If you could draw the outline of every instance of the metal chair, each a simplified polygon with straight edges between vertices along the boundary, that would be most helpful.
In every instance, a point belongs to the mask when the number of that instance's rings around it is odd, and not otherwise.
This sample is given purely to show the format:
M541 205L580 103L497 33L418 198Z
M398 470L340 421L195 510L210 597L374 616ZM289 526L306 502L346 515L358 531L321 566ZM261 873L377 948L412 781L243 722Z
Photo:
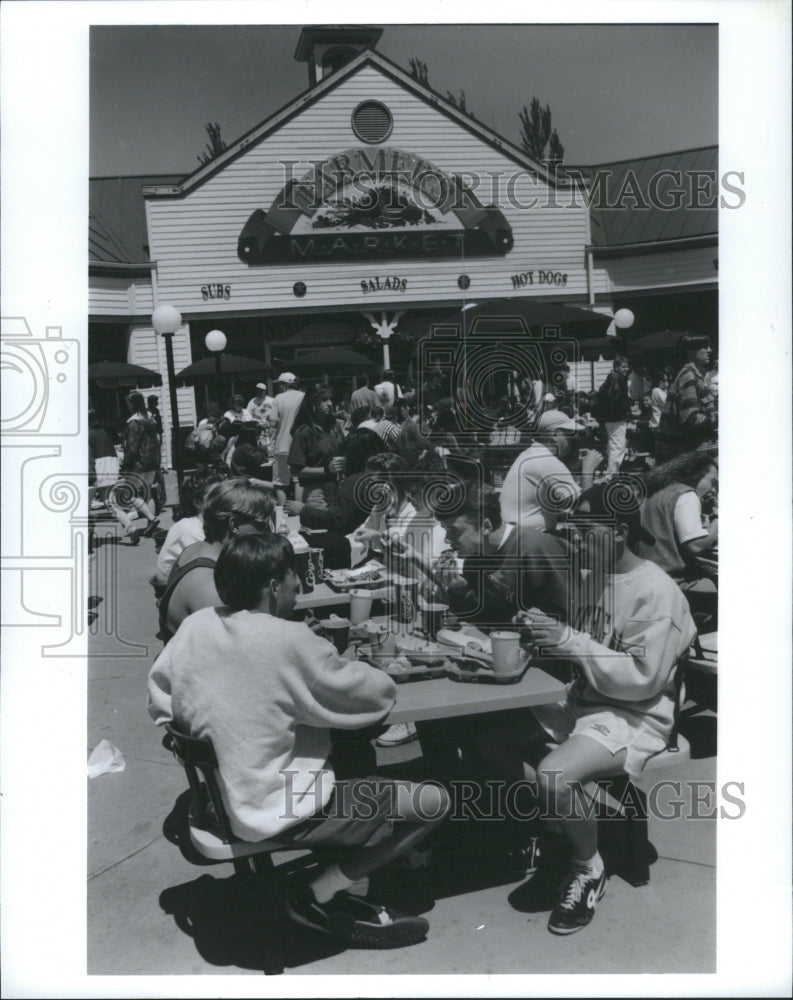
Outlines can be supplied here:
M697 703L713 711L717 710L718 643L718 632L711 632L695 636L693 647L693 655L689 655L686 664L686 685L689 696Z
M284 845L271 840L249 842L241 840L233 834L217 781L218 763L211 740L191 737L172 723L164 725L167 732L166 744L184 768L192 795L188 821L191 844L205 858L214 862L232 861L237 875L258 891L262 902L262 911L266 927L263 966L264 974L278 974L284 971L282 932L284 921L282 892L272 859L273 852L288 850Z

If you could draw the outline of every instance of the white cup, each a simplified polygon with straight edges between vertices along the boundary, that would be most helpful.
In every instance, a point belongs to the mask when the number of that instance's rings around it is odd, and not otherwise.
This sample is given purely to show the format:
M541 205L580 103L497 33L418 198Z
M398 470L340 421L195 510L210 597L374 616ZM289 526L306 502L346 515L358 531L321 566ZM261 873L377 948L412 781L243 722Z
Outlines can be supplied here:
M494 670L496 674L514 673L520 665L519 657L520 651L520 634L516 632L499 631L501 632L491 632L490 637Z
M350 590L350 620L353 625L360 624L370 618L373 599L371 591L363 590Z

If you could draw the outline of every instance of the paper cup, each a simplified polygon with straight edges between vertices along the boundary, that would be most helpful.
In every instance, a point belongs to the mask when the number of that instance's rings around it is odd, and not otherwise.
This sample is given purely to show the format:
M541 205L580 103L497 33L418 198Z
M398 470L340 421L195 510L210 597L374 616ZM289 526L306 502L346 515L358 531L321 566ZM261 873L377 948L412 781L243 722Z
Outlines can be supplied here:
M364 626L368 642L374 648L381 646L386 640L389 634L387 625L380 622L369 621Z
M334 645L339 653L343 654L349 646L350 630L350 620L342 618L331 618L320 621L324 634Z
M520 634L516 632L490 632L490 637L494 670L496 674L512 673L516 671L520 664Z
M445 616L449 609L448 605L439 603L430 603L424 605L422 609L424 629L430 640L436 641L439 631L443 628Z
M357 625L362 623L370 617L373 600L373 596L371 591L363 590L350 590L350 620L353 625Z

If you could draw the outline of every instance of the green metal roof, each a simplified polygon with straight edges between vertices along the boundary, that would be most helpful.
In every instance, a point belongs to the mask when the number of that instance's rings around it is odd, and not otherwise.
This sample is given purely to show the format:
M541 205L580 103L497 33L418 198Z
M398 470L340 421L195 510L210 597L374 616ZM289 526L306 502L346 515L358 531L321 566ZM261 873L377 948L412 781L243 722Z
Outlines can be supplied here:
M580 169L595 196L590 211L592 245L602 247L614 247L639 244L652 244L718 234L718 146L709 146L671 153L596 165ZM674 203L674 189L682 189L684 193L679 207L663 207ZM600 195L595 194L594 182L600 177ZM696 196L695 183L700 183L702 193ZM698 174L709 175L697 181ZM630 191L637 192L637 198L631 197Z
M148 242L144 202L141 191L144 185L157 184L172 184L182 179L186 174L170 174L166 175L145 175L126 177L102 177L89 179L89 263L144 263L149 261Z

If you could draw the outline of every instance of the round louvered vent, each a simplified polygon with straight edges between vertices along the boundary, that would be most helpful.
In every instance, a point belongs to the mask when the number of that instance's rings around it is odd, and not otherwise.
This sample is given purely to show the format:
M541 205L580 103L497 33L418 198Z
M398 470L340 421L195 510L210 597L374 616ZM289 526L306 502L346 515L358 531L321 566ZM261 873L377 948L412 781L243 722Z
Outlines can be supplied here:
M390 136L393 125L393 121L391 113L387 107L378 101L365 101L357 106L352 115L352 128L356 136L365 143L382 143Z

